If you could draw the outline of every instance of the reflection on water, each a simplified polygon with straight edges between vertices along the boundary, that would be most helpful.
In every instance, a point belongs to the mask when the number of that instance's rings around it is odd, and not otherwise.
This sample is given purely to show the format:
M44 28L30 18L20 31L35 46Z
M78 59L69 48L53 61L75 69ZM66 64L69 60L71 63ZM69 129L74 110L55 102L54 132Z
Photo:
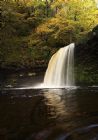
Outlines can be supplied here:
M44 91L44 96L46 100L46 105L50 107L51 109L55 111L55 114L54 114L51 112L50 111L51 115L55 115L53 116L60 121L61 120L65 120L63 119L67 118L68 114L69 116L72 110L74 113L74 109L76 108L76 102L73 102L73 105L71 109L70 107L71 111L70 111L68 106L71 104L69 102L71 101L68 100L70 96L69 92L69 91L67 91L66 89L66 97L64 94L65 90L58 89L54 90L52 89L50 90L49 90L45 92ZM74 91L70 91L71 92L75 92ZM71 95L72 96L72 93ZM74 101L74 98L73 99Z
M55 90L51 90L49 91L48 89L48 91L44 93L44 96L47 102L46 101L46 105L50 107L52 110L50 110L50 114L51 116L56 118L57 120L60 116L62 118L66 112L64 103L62 99L61 98L61 94L60 96L57 92L59 91ZM55 114L53 113L54 112L55 112ZM53 112L52 111L53 110Z
M33 90L35 89L29 90L31 89L17 90L16 89L10 90L4 90L0 91L0 140L97 140L98 138L98 89L89 87L90 88L82 88L69 90L63 89L39 89Z

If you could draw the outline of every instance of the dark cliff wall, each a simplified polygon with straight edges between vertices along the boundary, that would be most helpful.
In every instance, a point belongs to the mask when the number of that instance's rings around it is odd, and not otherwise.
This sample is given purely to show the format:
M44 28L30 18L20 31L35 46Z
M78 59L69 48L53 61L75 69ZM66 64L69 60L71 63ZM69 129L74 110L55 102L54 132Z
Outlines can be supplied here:
M88 83L88 82L92 84L97 84L98 82L98 26L96 26L88 35L88 40L85 42L77 45L75 49L75 66L76 74L76 78L78 82Z

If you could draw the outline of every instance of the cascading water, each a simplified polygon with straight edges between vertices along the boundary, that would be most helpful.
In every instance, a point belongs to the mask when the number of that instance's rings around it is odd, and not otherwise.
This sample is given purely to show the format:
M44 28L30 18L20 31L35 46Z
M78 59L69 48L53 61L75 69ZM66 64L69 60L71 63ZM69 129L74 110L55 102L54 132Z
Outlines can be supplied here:
M75 82L74 81L74 47L75 47L74 43L71 43L71 44L58 50L51 58L49 62L48 67L45 74L44 81L44 86L47 87L61 87L70 86L74 86Z

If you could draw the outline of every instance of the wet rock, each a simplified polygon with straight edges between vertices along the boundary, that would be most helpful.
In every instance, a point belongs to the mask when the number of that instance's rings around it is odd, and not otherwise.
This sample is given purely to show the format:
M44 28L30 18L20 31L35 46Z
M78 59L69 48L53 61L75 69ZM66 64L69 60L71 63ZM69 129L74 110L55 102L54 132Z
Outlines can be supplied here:
M35 73L28 73L28 76L35 76L37 74Z

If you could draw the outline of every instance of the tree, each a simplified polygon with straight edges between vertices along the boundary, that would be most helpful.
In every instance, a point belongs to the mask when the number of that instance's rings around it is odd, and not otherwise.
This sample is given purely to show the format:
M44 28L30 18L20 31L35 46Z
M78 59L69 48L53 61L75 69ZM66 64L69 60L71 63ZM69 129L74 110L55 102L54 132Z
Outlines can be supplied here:
M89 32L96 26L98 17L98 11L95 4L94 0L83 0L85 1L77 0L72 0L68 1L60 0L56 0L51 7L54 8L56 7L58 9L55 14L55 17L52 18L47 21L38 27L39 29L43 27L43 24L46 28L47 25L46 32L46 34L48 33L47 31L50 30L52 30L52 32L51 36L58 40L59 41L63 43L61 44L69 44L71 42L75 42L77 43L85 38L88 32ZM45 28L44 30L43 32L45 33ZM42 33L42 30L41 31Z
M39 59L42 60L45 58L49 59L50 55L59 47L61 47L68 44L72 42L76 42L77 43L84 40L89 32L91 31L93 27L97 25L98 13L94 0L1 0L0 3L0 39L1 37L0 44L0 60L3 64L7 65L7 64L11 65L14 62L16 62L16 66L19 63L24 65L28 63L33 61L34 62ZM43 53L45 54L46 53L48 55L43 55ZM20 57L19 58L18 60L18 53ZM23 54L26 55L22 58Z

